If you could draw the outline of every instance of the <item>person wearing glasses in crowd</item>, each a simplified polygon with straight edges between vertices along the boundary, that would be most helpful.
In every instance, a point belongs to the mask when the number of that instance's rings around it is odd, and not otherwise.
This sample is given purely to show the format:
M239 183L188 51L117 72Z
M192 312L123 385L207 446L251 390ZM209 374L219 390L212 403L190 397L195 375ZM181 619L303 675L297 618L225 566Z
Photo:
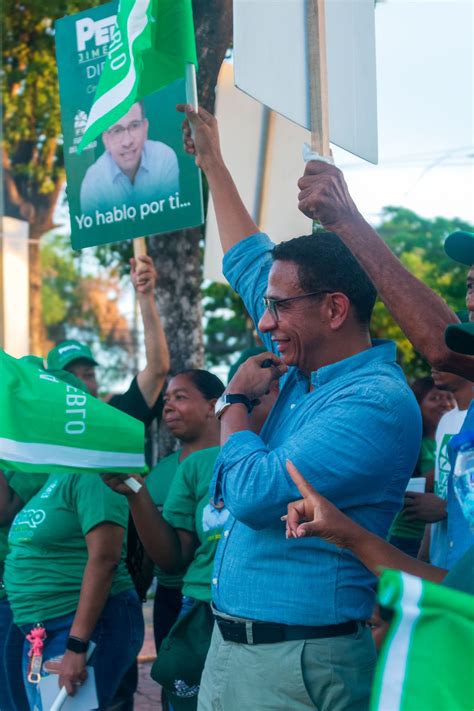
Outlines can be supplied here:
M179 169L177 156L174 150L162 142L149 140L148 135L149 122L145 115L143 102L136 102L120 120L101 134L105 151L87 171L81 186L80 199L82 212L106 211L125 204L139 204L165 199L179 191Z
M221 448L210 489L215 505L223 501L230 513L217 553L212 581L212 596L216 623L201 682L198 711L241 708L365 710L368 706L376 653L370 632L363 621L370 617L374 601L375 578L351 553L331 547L319 539L286 541L280 519L298 490L286 470L286 459L294 461L311 483L366 527L384 537L403 499L404 489L415 466L421 441L421 418L418 405L397 363L394 343L370 341L369 323L377 292L342 240L330 231L299 237L276 246L259 230L245 208L221 155L216 121L206 110L180 106L194 129L194 141L187 121L184 125L185 149L203 170L211 190L224 252L224 273L235 290L240 294L269 352L250 358L240 367L215 407L221 423ZM249 417L251 406L280 377L281 392L259 435L251 431Z

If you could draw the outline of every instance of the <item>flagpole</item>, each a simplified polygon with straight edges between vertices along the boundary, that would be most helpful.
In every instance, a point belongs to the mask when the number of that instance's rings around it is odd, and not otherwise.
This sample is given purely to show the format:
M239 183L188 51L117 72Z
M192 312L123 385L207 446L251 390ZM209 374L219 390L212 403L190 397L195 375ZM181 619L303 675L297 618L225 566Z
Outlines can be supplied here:
M187 103L191 105L194 111L197 112L198 108L198 97L197 88L196 69L194 63L186 63L186 95Z

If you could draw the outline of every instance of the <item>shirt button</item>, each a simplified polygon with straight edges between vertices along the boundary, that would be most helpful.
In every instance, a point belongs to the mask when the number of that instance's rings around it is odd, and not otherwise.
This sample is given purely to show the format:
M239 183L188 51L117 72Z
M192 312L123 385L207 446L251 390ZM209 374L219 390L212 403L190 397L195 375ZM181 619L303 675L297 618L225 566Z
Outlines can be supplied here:
M294 404L296 403L292 403L290 406L290 409L294 409L296 405Z
M226 539L229 535L229 530L225 530L224 532L224 536Z
M452 549L454 545L454 543L451 539L451 541L449 541L449 547Z
M216 577L215 576L212 580L212 584L215 585L217 585L218 581L218 578Z

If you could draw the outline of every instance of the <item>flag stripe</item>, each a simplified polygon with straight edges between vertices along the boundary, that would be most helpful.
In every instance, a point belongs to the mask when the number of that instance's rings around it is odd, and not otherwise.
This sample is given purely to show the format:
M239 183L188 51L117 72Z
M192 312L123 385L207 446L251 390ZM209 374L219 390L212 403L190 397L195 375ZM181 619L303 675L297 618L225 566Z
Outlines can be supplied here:
M422 579L411 576L402 573L403 592L399 603L401 618L391 642L385 662L384 671L381 683L380 694L377 706L378 711L397 711L402 708L404 683L412 636L415 630L416 624L420 617L421 611L419 606L423 590Z
M65 466L79 469L110 469L120 467L142 468L146 466L143 453L126 453L110 451L101 451L57 445L22 442L0 437L0 459L21 464L35 464Z
M116 85L112 87L101 96L97 98L93 105L89 115L84 135L85 135L92 125L103 118L107 113L128 98L137 80L135 64L135 58L133 54L133 44L136 38L139 37L146 27L149 20L146 14L151 0L137 0L127 20L127 31L128 45L130 60L130 67L125 77Z

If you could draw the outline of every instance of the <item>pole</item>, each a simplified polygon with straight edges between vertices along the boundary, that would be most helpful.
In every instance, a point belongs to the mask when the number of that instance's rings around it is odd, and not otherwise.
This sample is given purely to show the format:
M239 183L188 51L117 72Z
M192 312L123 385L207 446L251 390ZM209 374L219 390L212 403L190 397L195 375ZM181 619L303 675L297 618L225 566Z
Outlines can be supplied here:
M133 240L133 249L135 260L140 256L146 256L147 254L146 242L144 237L138 237Z
M310 102L311 148L320 155L328 157L331 155L329 144L329 121L328 98L327 62L326 45L325 8L325 0L307 0L307 37L309 68Z

